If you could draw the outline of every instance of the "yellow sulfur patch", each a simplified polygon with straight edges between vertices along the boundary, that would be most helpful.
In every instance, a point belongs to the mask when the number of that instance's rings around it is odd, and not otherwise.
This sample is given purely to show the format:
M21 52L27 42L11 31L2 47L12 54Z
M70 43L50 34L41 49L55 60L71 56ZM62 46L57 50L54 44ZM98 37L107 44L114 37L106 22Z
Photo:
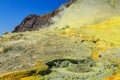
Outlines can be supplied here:
M95 39L99 39L104 41L112 43L114 46L120 45L120 17L114 17L101 23L87 26L84 28L83 28L81 32L82 32L87 35L91 37L94 37Z
M1 78L4 80L41 80L41 79L31 75L37 74L35 75L39 74L38 73L48 69L48 66L41 62L42 61L37 61L34 67L27 70L18 71L14 72L12 72L5 74L0 75L0 80L1 80Z
M110 48L110 44L105 41L100 40L96 42L96 48L102 51L106 50L106 49Z
M75 31L72 29L66 29L61 32L59 33L62 35L66 37L70 37L75 36Z
M39 78L40 77L31 76L29 77L22 78L19 80L43 80Z
M117 76L113 76L103 79L106 80L120 80L120 75L115 75Z
M95 60L99 59L99 54L96 53L98 52L93 52L92 54L92 58Z
M89 36L85 35L80 35L80 39L81 38L84 40L88 40L88 41L92 40Z

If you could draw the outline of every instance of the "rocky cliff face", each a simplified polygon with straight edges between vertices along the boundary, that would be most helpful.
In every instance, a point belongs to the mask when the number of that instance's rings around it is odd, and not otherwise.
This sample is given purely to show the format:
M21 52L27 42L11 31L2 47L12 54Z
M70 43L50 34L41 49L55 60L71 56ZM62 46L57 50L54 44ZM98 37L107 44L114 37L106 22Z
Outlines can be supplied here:
M43 27L44 25L44 27L47 26L47 27L52 24L55 23L50 19L55 16L60 12L63 10L62 7L63 6L68 7L74 2L78 0L69 0L69 1L65 3L60 7L56 10L50 13L43 15L37 16L39 15L32 14L28 16L23 20L21 24L15 27L15 29L11 32L22 32L29 31L38 30L38 29Z

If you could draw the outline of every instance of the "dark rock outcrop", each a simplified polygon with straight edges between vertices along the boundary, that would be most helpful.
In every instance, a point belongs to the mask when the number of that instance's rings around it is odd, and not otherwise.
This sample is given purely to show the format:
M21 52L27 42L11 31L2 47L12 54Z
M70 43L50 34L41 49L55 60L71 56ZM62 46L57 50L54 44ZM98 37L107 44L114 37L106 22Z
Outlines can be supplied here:
M44 15L40 15L40 16L32 14L28 16L23 20L21 24L15 27L15 29L11 32L22 32L29 31L38 30L38 29L43 27L44 26L48 26L54 23L55 22L52 22L51 18L55 16L64 9L61 8L63 7L59 7L58 9L50 13ZM70 0L62 5L66 6L64 7L68 7L74 2L78 0Z

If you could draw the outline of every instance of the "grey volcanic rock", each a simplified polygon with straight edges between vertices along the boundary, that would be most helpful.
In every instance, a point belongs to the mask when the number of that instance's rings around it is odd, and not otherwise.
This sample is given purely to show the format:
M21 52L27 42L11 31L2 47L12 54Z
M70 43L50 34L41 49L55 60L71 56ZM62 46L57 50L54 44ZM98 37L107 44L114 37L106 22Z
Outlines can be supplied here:
M27 30L31 30L34 29L34 24L35 26L37 21L38 23L38 18L40 18L36 15L30 15L24 19L21 24L17 26L13 32L23 32Z
M48 25L50 23L49 19L50 21L50 16L46 15L42 16L39 16L31 14L32 15L27 16L22 22L21 24L17 26L13 32L20 32L31 31L36 30L40 28L42 28L43 25Z
M37 29L44 27L42 26L47 26L47 27L52 24L55 23L50 19L55 16L64 9L61 8L63 7L59 7L58 9L50 13L44 15L40 15L40 16L32 14L28 16L24 19L20 25L16 26L14 30L11 32L23 32L28 31L39 30ZM78 0L69 0L69 1L63 4L63 6L68 7L74 2Z

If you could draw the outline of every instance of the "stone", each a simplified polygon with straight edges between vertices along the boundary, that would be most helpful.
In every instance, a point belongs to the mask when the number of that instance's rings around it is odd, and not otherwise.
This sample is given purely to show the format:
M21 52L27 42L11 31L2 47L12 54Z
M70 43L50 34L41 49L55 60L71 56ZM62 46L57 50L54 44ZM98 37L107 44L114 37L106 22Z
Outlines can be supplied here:
M31 14L24 19L21 23L20 25L16 26L14 30L11 32L23 32L28 31L39 30L39 29L47 26L47 27L54 23L51 19L55 16L58 15L59 12L63 11L62 6L68 7L73 3L78 0L69 0L69 1L65 3L60 7L54 11L50 13L43 15L39 15Z

